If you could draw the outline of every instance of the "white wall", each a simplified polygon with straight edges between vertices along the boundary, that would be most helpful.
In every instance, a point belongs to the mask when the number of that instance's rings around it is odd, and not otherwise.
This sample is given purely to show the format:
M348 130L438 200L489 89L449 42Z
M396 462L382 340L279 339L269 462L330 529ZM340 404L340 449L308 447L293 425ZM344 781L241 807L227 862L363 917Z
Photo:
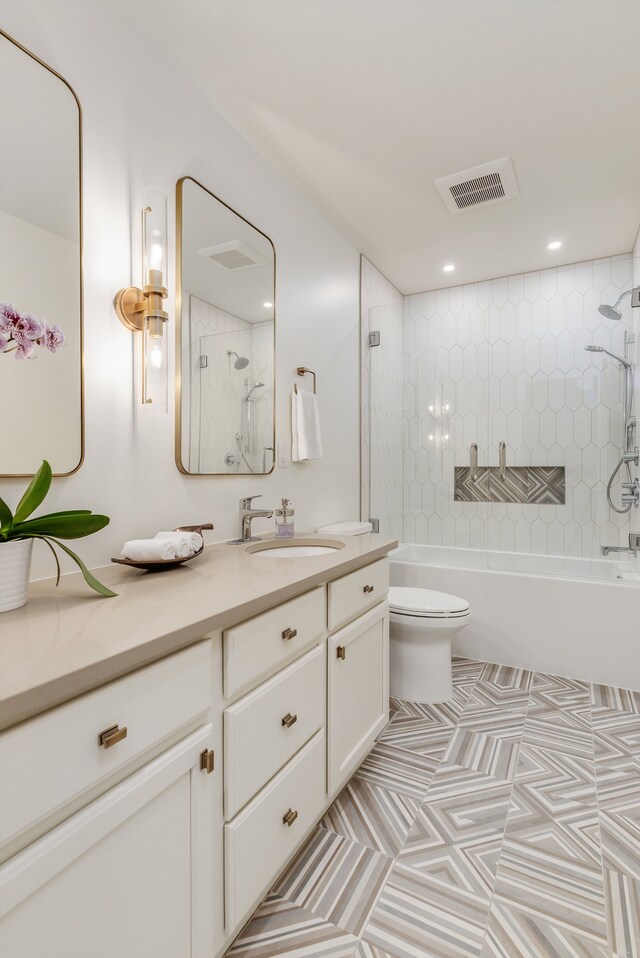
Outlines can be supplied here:
M86 460L77 475L56 481L46 506L53 509L87 507L111 516L111 525L99 535L75 544L91 567L106 563L126 538L144 536L176 524L214 520L216 540L236 535L238 498L246 494L263 493L265 506L274 506L283 495L294 499L299 530L358 515L359 490L359 257L355 249L293 188L235 130L164 58L156 59L143 38L108 2L0 0L2 27L60 73L72 84L82 104L84 127L84 170L86 390ZM289 396L297 365L308 365L317 371L325 456L322 462L290 466L267 477L192 478L181 475L174 464L173 400L167 417L143 413L134 390L134 338L119 323L112 309L113 294L132 279L130 235L142 187L159 186L169 194L170 231L169 312L173 318L174 236L173 198L176 180L187 173L195 177L272 237L277 253L277 432L290 454ZM45 549L35 548L33 577L52 574L51 563ZM0 494L14 505L24 483L1 479ZM272 529L271 521L256 522L257 532Z

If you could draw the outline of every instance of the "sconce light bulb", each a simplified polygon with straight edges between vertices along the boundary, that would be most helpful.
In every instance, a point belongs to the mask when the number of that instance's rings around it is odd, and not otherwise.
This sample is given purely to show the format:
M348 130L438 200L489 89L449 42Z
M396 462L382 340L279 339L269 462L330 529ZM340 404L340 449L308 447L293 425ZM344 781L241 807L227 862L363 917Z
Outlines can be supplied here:
M159 339L155 337L150 350L150 360L152 367L156 370L161 369L163 361L163 355L161 337Z

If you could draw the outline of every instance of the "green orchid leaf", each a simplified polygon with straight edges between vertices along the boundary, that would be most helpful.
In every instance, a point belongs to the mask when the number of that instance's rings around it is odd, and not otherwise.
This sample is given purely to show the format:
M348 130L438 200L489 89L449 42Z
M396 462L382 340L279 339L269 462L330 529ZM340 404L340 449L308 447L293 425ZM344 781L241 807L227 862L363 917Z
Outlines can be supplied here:
M48 493L52 479L52 473L50 464L44 459L40 468L32 480L19 503L14 516L14 524L24 521L42 502Z
M59 584L61 573L61 569L59 560L56 552L52 544L48 541L47 537L36 535L30 538L38 538L45 543L52 553L56 564L56 588Z
M13 522L13 516L10 509L4 500L0 497L0 539L7 539Z
M67 513L46 515L14 525L11 531L12 538L18 536L25 537L38 534L66 539L73 539L87 536L99 531L107 525L110 521L107 516L88 513Z
M86 582L96 592L104 597L114 597L119 594L110 590L96 579L88 569L79 557L61 542L51 536L51 540L60 548L77 564L81 571Z

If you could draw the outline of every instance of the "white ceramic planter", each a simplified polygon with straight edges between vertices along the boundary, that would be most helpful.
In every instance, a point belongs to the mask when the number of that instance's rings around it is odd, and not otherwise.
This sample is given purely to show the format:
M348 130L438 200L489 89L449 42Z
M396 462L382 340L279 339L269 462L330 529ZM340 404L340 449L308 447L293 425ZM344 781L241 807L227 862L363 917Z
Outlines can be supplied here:
M9 611L20 607L26 604L33 543L33 539L22 539L5 542L0 542L0 613Z

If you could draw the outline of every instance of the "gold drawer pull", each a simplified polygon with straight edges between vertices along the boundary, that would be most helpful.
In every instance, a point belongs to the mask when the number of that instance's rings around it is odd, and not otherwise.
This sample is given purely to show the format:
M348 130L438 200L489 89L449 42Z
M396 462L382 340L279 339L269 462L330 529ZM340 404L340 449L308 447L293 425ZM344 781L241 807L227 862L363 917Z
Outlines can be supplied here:
M337 646L337 658L343 660L347 659L346 658L346 647L344 646Z
M214 766L215 762L213 750L204 749L200 754L200 770L205 771L210 775L214 770Z
M282 632L282 636L283 640L289 640L295 638L298 634L296 629L287 628Z
M365 585L363 589L364 594L369 594L374 592L374 586L370 585Z
M286 726L288 728L292 727L297 721L297 714L293 716L290 712L282 718L282 726Z
M109 748L121 741L127 737L127 728L125 725L121 730L117 724L102 731L98 737L98 743L100 747Z
M293 825L298 816L298 812L293 810L290 808L285 814L282 819L283 823L290 827Z

